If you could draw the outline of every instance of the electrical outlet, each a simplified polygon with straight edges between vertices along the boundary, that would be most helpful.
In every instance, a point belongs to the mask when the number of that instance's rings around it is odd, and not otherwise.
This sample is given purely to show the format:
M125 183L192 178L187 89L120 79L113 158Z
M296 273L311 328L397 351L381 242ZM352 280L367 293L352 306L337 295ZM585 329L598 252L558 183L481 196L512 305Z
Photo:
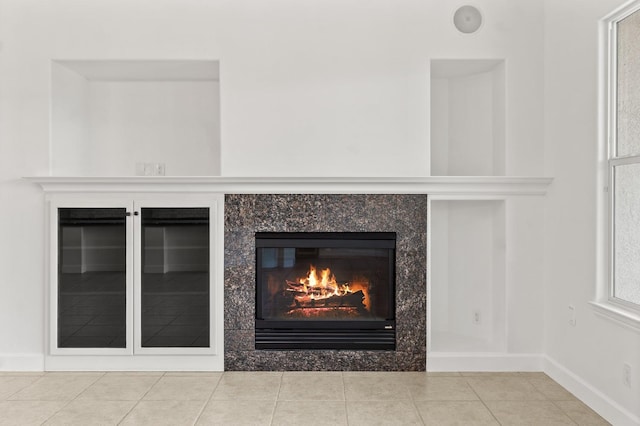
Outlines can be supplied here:
M480 311L474 311L473 314L473 324L477 324L476 325L480 324L481 320L481 318Z
M154 174L154 167L153 163L144 163L144 176L153 176Z
M623 363L623 382L625 386L630 387L631 387L631 367L629 364L625 363L624 365Z
M154 166L154 175L157 176L164 176L165 174L165 163L155 163Z
M569 321L568 321L571 326L576 326L576 313L575 308L573 305L569 305L568 307L569 311Z

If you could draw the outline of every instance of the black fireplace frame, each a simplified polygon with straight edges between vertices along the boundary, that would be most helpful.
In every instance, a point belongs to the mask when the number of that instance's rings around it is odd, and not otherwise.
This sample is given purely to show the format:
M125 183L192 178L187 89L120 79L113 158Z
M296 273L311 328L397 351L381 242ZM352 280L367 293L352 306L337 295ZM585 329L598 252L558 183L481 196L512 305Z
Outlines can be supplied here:
M311 349L378 350L394 351L396 347L395 303L396 299L396 242L397 236L395 232L255 232L256 275L255 328L255 350L307 350ZM300 320L284 320L264 319L262 313L262 293L260 287L258 266L261 262L261 248L291 248L382 248L391 249L389 257L390 283L387 296L390 317L382 319L342 320L324 320L320 321Z

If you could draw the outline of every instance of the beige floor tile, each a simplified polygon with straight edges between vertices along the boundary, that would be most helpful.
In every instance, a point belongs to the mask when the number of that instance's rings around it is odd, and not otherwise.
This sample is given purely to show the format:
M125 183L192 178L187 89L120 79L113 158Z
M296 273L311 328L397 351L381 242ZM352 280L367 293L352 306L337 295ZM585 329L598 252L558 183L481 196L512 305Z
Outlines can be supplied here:
M519 376L531 379L551 379L548 375L543 372L521 372L520 371Z
M215 377L219 378L224 374L221 372L200 372L184 371L180 372L179 370L175 372L167 372L163 375L169 377L173 376L196 377Z
M104 371L53 371L51 372L47 372L43 375L50 377L62 377L83 376L102 376L108 373Z
M502 426L528 425L535 426L576 425L566 414L551 401L485 401L486 405Z
M556 401L567 401L576 400L576 397L556 382L549 378L528 378L529 382L540 392L548 399Z
M165 373L161 371L114 371L112 372L107 372L106 375L111 376L147 376L160 377L165 375Z
M84 401L78 400L74 400L58 412L44 424L48 426L59 425L59 426L70 425L94 426L101 425L117 425L131 410L137 402L135 401L92 401L88 400Z
M142 398L161 377L155 376L119 374L120 375L105 375L85 390L77 399L83 400L126 401L136 401Z
M172 376L168 377L162 377L143 398L145 400L208 400L212 394L220 378L218 377L202 377L180 376Z
M290 425L294 426L305 425L347 425L346 409L344 401L326 401L318 400L316 401L278 401L273 416L272 425Z
M215 425L226 426L230 425L239 426L249 425L253 426L270 425L275 406L275 401L245 400L221 400L219 401L211 400L207 405L198 420L197 425Z
M445 426L481 426L500 425L491 413L481 401L416 401L416 405L423 420L426 424Z
M526 378L514 376L489 376L485 377L466 377L469 384L482 400L501 400L505 401L514 400L545 400L544 395L537 390Z
M412 401L406 400L396 401L347 401L347 416L349 426L367 426L382 425L386 426L397 425L422 425L422 422L415 406Z
M39 379L39 376L0 376L0 401L8 398L17 392L23 389L32 384Z
M206 401L140 401L119 425L125 426L138 425L161 426L169 426L192 425L195 423Z
M340 401L345 399L343 378L341 372L283 372L282 382L278 398L280 400L291 400L295 401L314 400Z
M598 426L611 425L609 423L590 408L580 401L576 400L572 401L554 401L556 405L560 407L563 411L566 414L575 422L579 425L584 426Z
M276 400L279 391L282 376L282 372L225 372L220 380L213 394L212 398L216 400L231 400L235 399L264 400Z
M438 377L436 376L431 376L425 372L390 372L379 375L378 377L382 377L386 380L406 385L414 383L418 384L422 383L430 377ZM446 377L450 377L449 373Z
M421 378L427 375L425 372L391 372L369 371L346 371L341 373L345 379L350 377L361 378L370 378L384 380L388 382L395 382L400 383L405 381L409 378Z
M394 376L376 375L365 375L360 376L356 375L344 375L345 393L345 398L348 400L358 401L373 400L381 401L400 400L409 400L411 397L408 387Z
M103 373L79 374L51 373L43 376L33 383L9 398L9 400L32 400L43 401L70 400L75 398L83 391L103 376Z
M65 401L2 401L0 404L0 425L26 426L33 425L40 425L50 417L65 406L69 402Z
M0 371L0 377L7 376L35 376L37 377L42 376L46 374L45 372L30 372L10 371Z
M430 377L442 377L440 376L446 377L453 376L457 377L461 376L461 373L459 372L426 372L426 375Z
M460 372L460 375L466 377L521 377L521 372Z
M420 384L412 383L407 386L414 400L429 401L444 401L467 400L477 400L478 396L469 385L465 377L429 377Z

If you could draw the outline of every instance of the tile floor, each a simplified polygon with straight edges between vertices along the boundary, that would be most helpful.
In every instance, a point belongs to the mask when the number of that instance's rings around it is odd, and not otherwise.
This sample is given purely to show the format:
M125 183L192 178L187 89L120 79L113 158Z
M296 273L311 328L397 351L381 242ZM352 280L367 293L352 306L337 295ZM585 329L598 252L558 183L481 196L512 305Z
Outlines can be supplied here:
M605 421L571 394L543 373L475 373L355 372L241 372L207 373L118 372L98 373L91 372L9 373L0 373L0 425L254 425L565 425L607 425Z

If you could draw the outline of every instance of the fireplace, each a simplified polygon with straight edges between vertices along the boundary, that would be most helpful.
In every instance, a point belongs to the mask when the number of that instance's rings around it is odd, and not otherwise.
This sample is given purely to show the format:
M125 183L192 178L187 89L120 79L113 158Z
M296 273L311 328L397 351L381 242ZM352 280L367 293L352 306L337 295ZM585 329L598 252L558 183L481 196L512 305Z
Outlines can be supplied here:
M396 350L395 303L395 262L396 232L257 232L255 236L256 258L256 292L255 349L331 349L374 350Z

